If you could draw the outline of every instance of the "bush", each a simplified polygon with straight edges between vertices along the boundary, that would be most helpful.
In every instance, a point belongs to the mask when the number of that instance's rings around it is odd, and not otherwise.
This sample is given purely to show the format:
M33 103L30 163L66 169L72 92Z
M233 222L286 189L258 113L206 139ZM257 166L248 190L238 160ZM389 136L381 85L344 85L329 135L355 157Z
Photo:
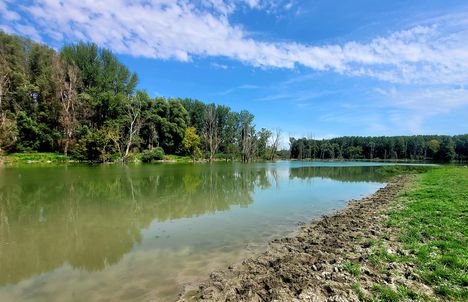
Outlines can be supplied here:
M140 159L144 162L150 162L164 159L165 154L163 149L161 147L157 147L150 150L145 150L142 155Z
M91 129L81 138L73 151L72 154L75 159L82 160L86 160L98 162L102 162L111 161L117 159L118 155L118 150L114 145L112 141L108 136L106 130L102 129Z

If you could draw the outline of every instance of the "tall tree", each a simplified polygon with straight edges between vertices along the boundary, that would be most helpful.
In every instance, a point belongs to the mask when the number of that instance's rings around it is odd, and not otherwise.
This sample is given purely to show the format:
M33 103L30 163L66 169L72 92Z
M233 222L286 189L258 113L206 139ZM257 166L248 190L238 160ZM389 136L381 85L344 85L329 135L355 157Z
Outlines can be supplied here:
M184 138L182 142L182 145L186 153L187 152L191 156L193 161L195 161L197 157L201 156L200 155L200 151L199 147L201 142L200 138L196 132L196 128L192 127L188 127L187 129L186 127Z
M280 142L281 142L282 131L280 128L276 128L272 134L271 148L270 153L270 160L275 160L278 150ZM309 152L309 159L311 156L311 152Z
M242 159L245 163L251 160L254 153L254 149L255 131L254 127L252 124L254 116L247 111L245 109L239 113L239 130L241 149Z
M75 132L79 125L77 117L78 101L78 90L80 85L78 68L73 64L66 63L59 55L54 58L54 78L57 88L57 96L60 102L60 122L64 131L64 144L63 151L66 156L68 153L70 144L75 134Z
M144 104L147 97L146 93L138 91L135 96L129 96L125 104L124 111L124 123L122 139L123 140L121 146L124 148L121 152L121 160L126 161L129 155L130 149L135 143L140 131L144 121L143 119L142 110Z
M264 159L268 159L269 155L268 144L271 137L272 133L271 131L265 128L262 128L257 134L257 145L256 149L257 153L257 157Z
M213 161L215 155L218 149L221 140L218 125L218 119L216 107L214 104L211 104L206 107L204 119L205 121L203 132L203 136L208 148L209 154L209 158L210 162Z

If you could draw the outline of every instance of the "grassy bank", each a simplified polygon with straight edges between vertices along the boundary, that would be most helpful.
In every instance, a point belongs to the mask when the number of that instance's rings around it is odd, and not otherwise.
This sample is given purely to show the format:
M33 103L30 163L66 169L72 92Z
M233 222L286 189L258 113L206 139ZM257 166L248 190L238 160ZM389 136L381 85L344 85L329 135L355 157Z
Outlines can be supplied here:
M72 159L70 157L59 153L37 152L25 152L23 153L12 153L8 154L3 157L5 163L49 163L68 162Z
M409 268L412 276L404 276L428 287L422 287L418 290L410 286L403 286L393 287L382 285L375 285L372 292L373 300L383 301L428 300L468 301L468 244L467 240L468 228L468 168L460 167L444 167L430 170L415 177L414 181L410 185L410 189L400 196L392 210L388 213L390 217L386 224L390 231L379 240L368 243L373 245L372 251L367 256L375 266L392 278L401 278L402 268ZM359 282L354 288L359 293ZM389 267L396 267L393 272Z
M19 152L17 153L11 153L3 156L3 162L7 164L11 164L34 163L59 163L76 162L80 162L72 158L59 153L45 152ZM191 158L187 156L171 155L165 155L163 160L160 162L192 162ZM141 154L136 154L130 157L130 162L139 162L140 160Z

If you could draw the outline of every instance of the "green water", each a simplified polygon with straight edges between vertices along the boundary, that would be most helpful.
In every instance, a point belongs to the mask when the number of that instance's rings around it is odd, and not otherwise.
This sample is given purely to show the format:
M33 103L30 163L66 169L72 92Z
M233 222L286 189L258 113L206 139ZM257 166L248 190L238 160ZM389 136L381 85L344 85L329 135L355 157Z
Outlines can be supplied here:
M379 176L374 165L363 163L318 163L279 162L244 165L220 163L214 164L135 165L129 166L114 165L41 167L29 166L0 168L0 301L168 301L176 299L178 293L185 284L202 280L213 270L221 269L245 257L261 251L269 240L292 233L300 221L305 222L345 206L347 200L370 194L384 185L385 179Z

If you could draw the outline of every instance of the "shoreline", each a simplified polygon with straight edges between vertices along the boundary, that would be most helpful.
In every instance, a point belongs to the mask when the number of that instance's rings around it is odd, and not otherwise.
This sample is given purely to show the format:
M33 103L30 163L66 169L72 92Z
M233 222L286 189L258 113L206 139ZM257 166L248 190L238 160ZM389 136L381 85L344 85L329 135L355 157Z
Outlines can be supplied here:
M361 301L359 295L367 287L372 288L373 283L391 285L396 281L378 272L368 264L369 260L365 256L372 247L372 240L377 240L383 236L386 230L383 223L388 217L381 212L387 210L391 204L395 202L398 194L404 190L411 179L410 175L400 175L391 179L386 186L368 196L358 200L350 200L347 206L333 214L324 216L307 224L302 225L289 236L271 241L265 251L225 270L213 272L205 282L197 285L187 285L179 297L179 301L351 301ZM355 285L359 274L362 289L356 290ZM390 246L388 250L396 253ZM428 291L427 287L421 290Z

